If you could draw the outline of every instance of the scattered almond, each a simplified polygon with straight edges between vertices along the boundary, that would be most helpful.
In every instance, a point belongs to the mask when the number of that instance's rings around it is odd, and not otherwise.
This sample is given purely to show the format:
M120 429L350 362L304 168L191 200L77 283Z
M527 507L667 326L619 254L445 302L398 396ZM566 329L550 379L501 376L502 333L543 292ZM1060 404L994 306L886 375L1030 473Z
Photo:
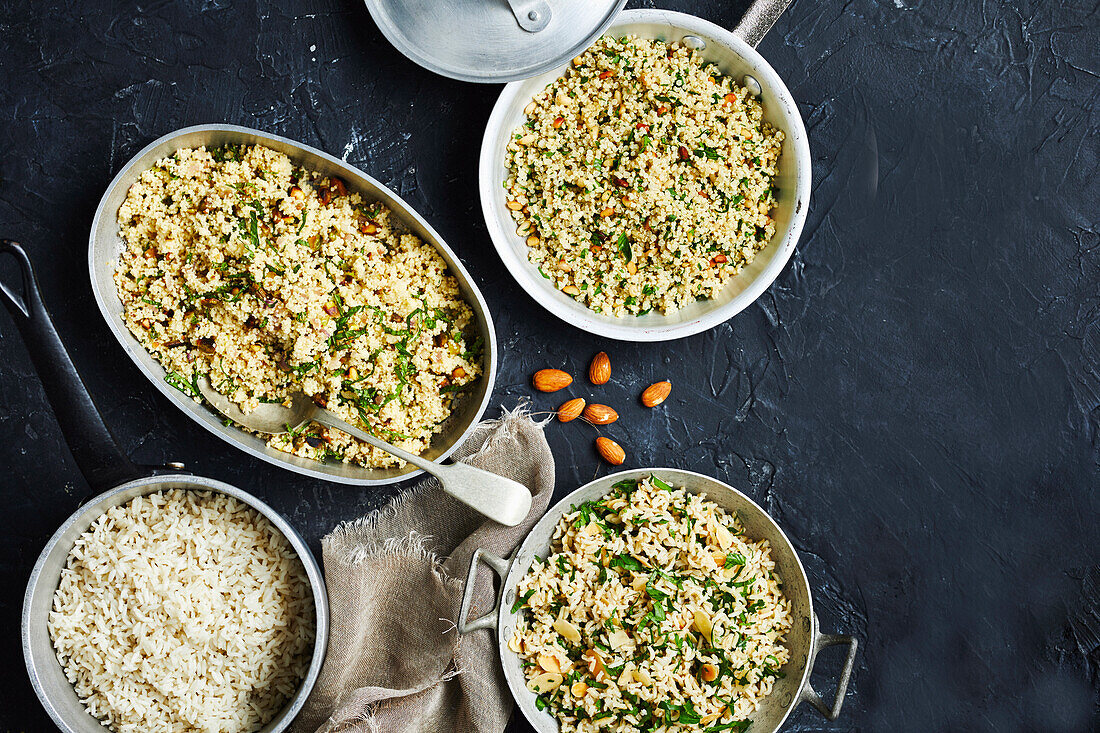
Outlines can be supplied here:
M577 698L583 697L586 693L589 687L586 683L579 681L572 683L570 691L573 696Z
M540 668L547 672L561 673L561 667L556 657L550 654L542 653L537 656L537 662Z
M724 550L728 549L732 543L732 535L726 527L720 524L716 524L714 533L716 541L720 549Z
M596 449L600 456L608 463L612 465L621 465L625 460L625 451L619 444L603 436L596 438Z
M672 385L667 381L663 381L652 384L644 390L641 396L641 401L644 406L649 407L653 407L660 404L666 400L670 394Z
M551 624L555 630L564 638L570 642L575 644L579 644L581 640L581 636L579 630L570 622L564 619L558 619Z
M545 369L537 371L533 377L533 385L538 391L545 392L554 392L568 386L572 383L573 379L569 374L561 370L555 369Z
M602 675L606 675L603 663L598 653L593 649L587 649L583 655L587 664L589 671L593 678L599 681Z
M605 384L609 381L611 373L611 366L609 357L606 353L601 351L594 356L590 364L588 373L590 381L595 385L601 385Z
M595 425L606 425L614 422L618 419L618 415L616 411L608 406L600 404L590 404L584 410L583 414L586 420Z
M711 642L712 624L710 617L702 610L696 609L693 613L693 628L705 637L708 642Z
M564 403L558 408L557 417L560 422L568 422L573 420L580 416L585 407L585 400L582 398L575 398Z
M563 678L561 674L557 673L548 672L541 674L530 680L527 684L528 689L536 693L541 693L554 690L561 685Z

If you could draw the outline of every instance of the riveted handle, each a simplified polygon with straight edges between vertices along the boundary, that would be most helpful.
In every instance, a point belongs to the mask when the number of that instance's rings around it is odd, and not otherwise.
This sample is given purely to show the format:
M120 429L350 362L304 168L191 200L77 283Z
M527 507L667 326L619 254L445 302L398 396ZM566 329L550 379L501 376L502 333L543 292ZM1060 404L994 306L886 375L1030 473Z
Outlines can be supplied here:
M847 635L816 634L811 662L811 674L819 651L830 646L847 644L849 648L848 654L841 672L831 708L827 705L819 694L812 688L809 678L801 693L800 701L807 701L827 719L833 721L837 719L841 710L854 666L855 658L858 646L858 640L854 637Z
M28 255L21 245L12 241L0 239L0 253L9 254L18 262L22 277L22 296L0 282L0 298L10 313L22 337L59 425L76 463L92 488L98 492L147 474L137 468L121 450L103 421L58 334L44 305L36 277Z
M793 0L755 0L746 12L739 24L733 29L733 33L755 48Z
M542 31L550 22L552 15L552 10L546 0L507 0L519 26L527 32L534 33Z
M460 634L464 634L476 630L496 627L499 615L500 605L500 597L504 594L498 594L498 598L492 610L471 622L467 620L473 600L479 563L484 561L503 581L510 563L478 547L473 555L467 577L457 625Z

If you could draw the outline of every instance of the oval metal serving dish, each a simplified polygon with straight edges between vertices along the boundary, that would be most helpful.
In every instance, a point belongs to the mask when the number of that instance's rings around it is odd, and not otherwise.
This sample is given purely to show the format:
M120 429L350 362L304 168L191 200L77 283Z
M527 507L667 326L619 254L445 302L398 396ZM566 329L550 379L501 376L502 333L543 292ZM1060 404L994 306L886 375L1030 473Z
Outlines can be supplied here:
M806 130L794 99L777 73L751 45L734 33L702 19L683 13L652 9L635 9L622 12L607 33L615 37L630 35L670 42L685 41L698 48L703 57L740 83L750 76L760 87L765 120L785 135L777 178L776 232L771 242L737 275L731 278L713 297L667 314L616 317L599 314L555 288L528 260L525 238L517 235L502 184L507 174L507 145L515 129L525 122L524 109L531 99L568 70L566 65L533 78L507 85L494 106L483 138L479 164L479 186L483 213L490 237L509 272L536 302L564 321L590 333L621 340L643 342L677 339L704 331L731 318L754 302L776 279L792 255L803 228L810 198L811 158Z
M485 300L462 263L437 232L393 191L365 173L332 156L291 140L248 128L225 125L200 125L175 131L149 144L125 165L110 184L95 213L90 236L88 258L92 289L105 321L128 356L161 393L196 422L225 441L251 455L294 472L336 482L355 485L379 485L404 480L422 472L411 466L400 468L371 468L343 463L323 463L270 448L260 437L223 424L221 416L165 383L165 370L128 330L123 319L123 308L113 281L116 263L125 246L118 233L117 212L133 183L158 160L182 148L236 144L262 145L288 155L296 164L328 176L340 176L351 190L387 206L410 232L435 247L458 282L461 293L473 312L475 325L483 339L483 377L455 403L455 410L422 456L432 460L443 459L459 446L483 415L492 392L497 362L497 345L492 320Z
M316 627L314 647L306 676L284 707L259 733L277 733L286 729L305 703L319 675L327 651L329 612L327 593L320 568L304 540L286 520L268 505L244 491L218 481L185 475L169 475L138 479L109 490L93 498L74 512L51 537L37 560L28 583L22 610L22 646L31 683L43 705L58 728L66 733L92 733L107 731L106 727L87 711L58 661L48 630L48 620L62 572L75 542L102 514L137 497L163 490L178 489L212 491L232 496L257 511L285 536L303 563L314 598Z

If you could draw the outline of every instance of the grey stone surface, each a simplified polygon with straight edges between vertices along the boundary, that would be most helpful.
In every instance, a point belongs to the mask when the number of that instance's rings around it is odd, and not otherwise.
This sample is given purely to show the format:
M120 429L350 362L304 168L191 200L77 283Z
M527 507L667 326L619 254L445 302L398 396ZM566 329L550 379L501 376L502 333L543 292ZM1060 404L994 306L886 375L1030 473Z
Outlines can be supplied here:
M845 710L835 725L802 708L786 726L790 731L1080 731L1100 729L1097 668L1100 663L1100 186L1100 10L1094 2L796 1L759 47L789 84L807 122L814 161L814 196L805 233L791 264L758 303L728 323L684 341L646 346L598 340L553 319L512 283L487 239L475 190L477 150L498 88L452 82L423 71L388 46L360 3L197 0L129 4L71 0L9 0L0 5L0 231L29 248L59 329L107 420L136 461L182 460L192 471L239 485L273 503L315 544L331 526L379 505L390 494L305 480L237 453L180 414L145 381L114 342L93 303L85 266L86 239L94 206L116 170L147 141L187 124L228 121L276 132L339 155L396 189L437 228L468 265L494 308L503 355L492 413L530 397L535 410L553 409L563 398L534 395L527 382L534 369L557 365L580 375L593 352L607 350L615 367L611 384L596 390L579 378L569 394L598 396L622 415L605 433L625 445L628 466L671 465L712 474L748 492L786 528L808 568L823 628L857 634L863 644ZM0 517L0 648L9 670L0 692L0 730L51 730L22 672L17 629L23 586L41 545L88 491L63 443L11 320L0 315L0 453L6 506ZM593 453L594 431L576 423L549 427L561 495L606 470ZM685 9L732 28L744 2L631 2ZM642 386L666 377L676 385L666 406L646 411L636 401ZM828 689L840 659L826 651L815 684ZM9 281L15 269L4 259L0 276Z

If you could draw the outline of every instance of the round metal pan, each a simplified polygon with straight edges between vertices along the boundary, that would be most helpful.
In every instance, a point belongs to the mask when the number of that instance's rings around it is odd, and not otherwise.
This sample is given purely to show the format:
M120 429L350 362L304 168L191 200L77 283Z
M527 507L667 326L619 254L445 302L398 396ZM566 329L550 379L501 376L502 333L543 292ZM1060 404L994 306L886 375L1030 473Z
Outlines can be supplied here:
M636 9L622 12L606 33L616 37L630 35L670 42L685 41L726 74L753 90L759 87L765 120L784 134L777 180L776 234L764 250L710 299L699 301L669 314L651 313L644 316L616 317L598 314L555 288L528 260L525 238L517 235L502 183L506 176L506 147L513 133L525 120L523 109L537 93L565 73L568 65L505 87L493 110L484 133L479 164L479 184L483 214L491 239L510 273L535 301L566 322L588 332L615 339L642 342L673 340L707 330L739 313L759 297L778 276L794 251L807 215L811 183L811 158L806 130L795 101L777 73L754 48L786 2L755 2L745 20L732 32L696 16L665 10Z
M25 592L21 621L22 650L32 686L51 719L63 733L103 733L105 726L85 709L59 662L49 635L48 622L54 595L74 543L105 511L143 495L171 489L212 491L232 496L261 513L286 537L306 569L315 605L315 642L307 675L283 709L261 729L261 733L278 733L286 729L303 706L320 673L327 649L329 621L328 597L321 570L303 538L283 517L261 500L240 489L224 483L178 472L179 467L165 468L137 467L123 454L101 418L54 327L41 297L29 258L18 244L0 239L0 252L16 257L22 271L23 289L22 297L0 282L0 300L9 310L25 342L48 399L75 460L92 489L101 493L83 503L50 538L35 564Z
M790 540L772 518L746 495L715 479L694 472L668 468L650 468L624 471L601 478L578 489L556 504L543 516L510 559L504 560L479 549L475 552L469 571L458 623L460 634L485 629L495 631L506 681L521 711L539 733L558 733L558 723L548 711L536 709L536 695L528 689L519 656L508 648L508 640L523 612L510 610L516 598L516 588L536 557L545 558L549 555L552 536L560 518L574 506L606 495L617 482L628 479L634 480L653 475L674 486L686 488L690 493L702 493L725 510L738 516L748 537L768 540L777 571L783 582L783 593L790 602L793 621L786 643L791 655L781 670L785 676L775 682L772 693L764 699L754 715L749 729L755 733L768 733L778 730L796 706L803 701L809 702L828 719L833 720L839 715L855 659L857 640L852 636L823 634L819 631L807 575ZM809 684L817 652L822 648L838 644L848 645L848 652L832 705L828 706ZM502 580L494 608L476 620L469 621L480 562L489 565Z
M484 342L481 379L456 401L455 410L422 456L438 462L461 444L483 415L491 396L497 363L497 341L488 306L472 278L442 237L396 193L365 173L332 156L292 140L248 128L225 125L201 125L182 129L155 140L134 156L114 178L96 209L89 240L88 261L92 290L104 319L126 354L157 389L178 408L210 432L248 454L300 474L351 485L381 485L407 479L423 472L409 464L402 468L371 468L339 462L325 463L285 453L269 446L259 437L223 423L223 417L164 382L165 370L128 330L123 319L123 308L113 281L116 264L125 245L118 233L117 213L131 185L158 160L182 148L236 144L262 145L288 155L296 164L328 176L342 177L350 190L359 192L365 199L383 202L411 232L437 249L458 282L461 293L473 312L475 326Z

